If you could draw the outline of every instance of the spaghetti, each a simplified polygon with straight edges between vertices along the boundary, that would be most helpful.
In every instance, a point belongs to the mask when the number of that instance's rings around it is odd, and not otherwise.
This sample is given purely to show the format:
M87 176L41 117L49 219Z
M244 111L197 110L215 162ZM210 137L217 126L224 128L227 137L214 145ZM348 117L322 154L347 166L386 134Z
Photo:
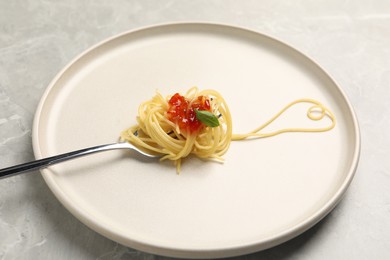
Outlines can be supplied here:
M223 161L222 157L227 151L232 141L241 140L249 138L264 138L288 132L322 132L331 130L335 125L335 118L332 112L319 102L311 99L301 99L291 102L267 122L250 132L243 134L232 134L232 118L226 102L222 96L215 90L205 90L199 91L197 87L193 87L183 96L177 93L172 96L165 98L159 93L139 106L137 120L138 124L125 130L121 134L121 140L129 142L142 149L163 155L160 160L173 160L179 174L180 170L182 159L192 154L200 158ZM332 121L331 125L323 128L288 128L266 133L259 133L292 106L299 103L308 103L312 105L307 112L308 118L312 120L321 120L326 116Z

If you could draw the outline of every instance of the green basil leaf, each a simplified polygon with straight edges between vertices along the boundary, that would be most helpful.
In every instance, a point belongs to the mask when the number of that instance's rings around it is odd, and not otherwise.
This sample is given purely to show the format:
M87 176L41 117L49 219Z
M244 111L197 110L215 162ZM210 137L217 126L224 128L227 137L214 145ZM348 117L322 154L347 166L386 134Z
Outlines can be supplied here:
M208 111L204 110L197 110L197 109L195 110L197 119L206 125L210 127L215 127L219 126L219 121L217 117L212 113Z

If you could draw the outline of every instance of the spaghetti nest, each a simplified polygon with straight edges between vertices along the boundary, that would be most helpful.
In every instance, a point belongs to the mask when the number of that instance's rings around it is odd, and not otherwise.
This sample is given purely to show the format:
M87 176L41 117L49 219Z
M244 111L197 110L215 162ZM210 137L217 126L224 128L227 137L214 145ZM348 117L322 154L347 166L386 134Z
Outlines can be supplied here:
M158 92L152 99L142 103L139 107L137 120L138 124L122 132L121 137L122 141L127 141L140 148L163 155L160 160L171 160L175 162L177 168L177 172L180 172L181 160L191 154L201 158L210 159L223 160L223 156L229 148L232 137L232 119L227 105L223 97L217 92L213 90L205 90L199 91L197 87L192 87L184 96L188 106L185 112L189 116L174 121L170 116L169 112L172 107L172 96L165 98ZM199 124L199 119L194 118L190 108L199 101L198 97L206 97L209 103L209 112L218 119L219 125L213 127L202 124ZM200 126L194 130L192 127L191 122Z
M172 96L165 98L159 93L139 106L137 120L138 124L127 129L121 133L121 141L127 141L144 150L162 155L161 160L172 160L176 164L177 172L180 172L182 159L191 154L201 158L223 161L222 156L228 151L231 141L247 139L251 137L258 138L269 137L288 132L324 132L335 128L335 117L331 111L318 101L311 99L299 99L292 102L287 105L266 122L252 131L244 134L232 134L232 118L227 104L222 96L216 90L205 90L199 91L197 87L193 87L183 96L177 93ZM307 103L311 105L307 111L307 116L310 120L317 121L327 117L332 122L329 126L317 128L287 128L265 133L259 133L291 107L299 103Z

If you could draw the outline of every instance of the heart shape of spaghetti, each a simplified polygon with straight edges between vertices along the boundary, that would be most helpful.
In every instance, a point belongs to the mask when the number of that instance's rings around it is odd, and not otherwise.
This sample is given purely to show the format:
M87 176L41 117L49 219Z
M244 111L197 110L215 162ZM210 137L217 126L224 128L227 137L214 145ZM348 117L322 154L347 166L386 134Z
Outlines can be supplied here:
M137 120L138 124L127 129L121 133L121 140L129 142L141 149L162 155L161 160L170 160L174 162L179 174L182 159L192 154L200 158L223 161L223 156L227 151L232 141L237 141L245 139L270 137L289 132L323 132L328 131L334 128L336 123L334 114L326 107L321 103L313 99L298 99L288 104L270 119L266 122L252 131L242 134L232 134L232 118L227 103L220 93L214 90L205 90L199 91L197 87L193 87L183 96L188 99L190 104L199 96L205 96L209 98L211 107L211 112L219 119L219 125L215 127L204 126L195 132L183 130L176 124L168 119L167 112L170 107L169 101L171 96L164 98L159 92L150 100L144 102L139 106ZM311 105L307 112L307 116L310 120L317 121L324 119L325 117L329 118L331 123L329 126L317 128L286 128L266 133L260 133L290 108L299 103L307 103Z

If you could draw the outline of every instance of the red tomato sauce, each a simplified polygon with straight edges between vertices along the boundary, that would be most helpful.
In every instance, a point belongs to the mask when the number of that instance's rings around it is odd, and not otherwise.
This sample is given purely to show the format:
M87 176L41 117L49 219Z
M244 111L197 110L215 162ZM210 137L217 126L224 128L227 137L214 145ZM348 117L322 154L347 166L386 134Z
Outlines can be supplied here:
M202 110L211 111L210 100L205 96L198 96L190 105L190 101L183 96L182 97L179 93L175 93L170 99L168 103L169 107L166 115L169 120L179 126L179 127L182 132L193 133L199 131L203 127L203 123L197 119L195 110Z

